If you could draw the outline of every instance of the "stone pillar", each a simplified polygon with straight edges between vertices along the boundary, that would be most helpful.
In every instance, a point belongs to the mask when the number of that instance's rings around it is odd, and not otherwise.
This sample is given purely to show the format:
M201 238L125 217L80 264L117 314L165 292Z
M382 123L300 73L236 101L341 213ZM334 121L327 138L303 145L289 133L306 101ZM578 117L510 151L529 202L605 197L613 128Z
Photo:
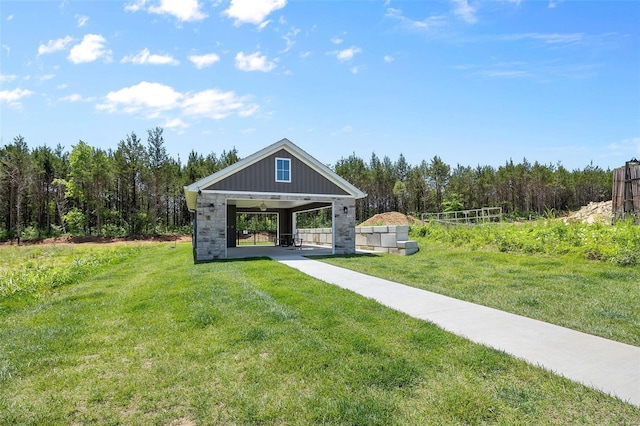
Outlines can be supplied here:
M333 202L333 254L351 254L355 253L355 199L340 199ZM345 207L347 208L347 213L343 212Z
M226 196L219 194L209 194L204 192L197 197L195 219L197 223L196 229L194 259L197 262L207 261L226 258Z

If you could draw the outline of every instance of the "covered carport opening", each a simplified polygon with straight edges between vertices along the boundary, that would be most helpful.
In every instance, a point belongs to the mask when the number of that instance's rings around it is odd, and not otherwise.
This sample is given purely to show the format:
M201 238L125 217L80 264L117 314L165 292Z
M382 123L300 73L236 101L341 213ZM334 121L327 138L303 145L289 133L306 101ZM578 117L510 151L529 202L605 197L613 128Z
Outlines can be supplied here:
M194 213L194 258L196 262L227 258L227 249L236 245L237 214L244 212L275 212L278 216L278 237L295 232L295 216L297 212L330 207L331 213L332 253L337 254L349 254L355 252L355 200L365 197L364 193L342 178L287 139L283 139L211 175L201 179L184 188L188 209Z
M242 233L244 230L238 228L238 216L244 213L253 214L273 214L277 215L277 228L274 243L278 244L296 236L296 221L297 213L316 211L322 209L332 209L333 205L332 201L287 200L269 199L260 199L256 198L251 200L243 199L227 199L227 248L237 247L238 233Z

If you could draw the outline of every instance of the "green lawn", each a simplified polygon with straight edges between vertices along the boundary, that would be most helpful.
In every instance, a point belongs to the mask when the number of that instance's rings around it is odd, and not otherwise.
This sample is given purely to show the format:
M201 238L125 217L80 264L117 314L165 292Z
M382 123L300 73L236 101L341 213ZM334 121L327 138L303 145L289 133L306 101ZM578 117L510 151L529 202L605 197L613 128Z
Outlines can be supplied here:
M534 424L640 424L640 409L487 348L475 344L346 291L311 278L271 260L247 260L193 265L190 243L179 243L174 250L170 244L150 244L113 250L110 255L120 261L96 263L81 276L57 286L28 286L0 298L0 424L347 424L351 425ZM19 254L2 267L22 269ZM77 259L86 258L83 247L77 247ZM60 269L64 260L51 260Z
M552 323L636 346L640 345L640 266L621 266L608 262L592 261L574 256L554 256L495 252L448 246L441 243L433 243L424 238L419 238L420 252L406 257L390 255L360 256L323 259L328 263L453 297Z

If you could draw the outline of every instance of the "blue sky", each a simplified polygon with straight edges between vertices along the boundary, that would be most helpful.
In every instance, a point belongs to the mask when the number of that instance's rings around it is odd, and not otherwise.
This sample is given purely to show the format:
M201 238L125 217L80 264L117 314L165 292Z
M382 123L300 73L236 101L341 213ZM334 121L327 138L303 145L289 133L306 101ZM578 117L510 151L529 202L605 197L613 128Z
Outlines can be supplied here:
M99 148L113 148L133 130L146 142L146 129L163 126L168 153L185 161L192 148L203 155L236 147L243 158L285 136L324 163L331 164L354 153L368 161L372 152L396 160L401 152L411 165L438 155L449 164L502 166L507 160L561 164L572 170L592 163L601 167L619 167L632 157L640 157L640 1L596 1L458 0L436 1L259 0L0 1L0 6L0 135L5 145L20 133L31 146L63 144L69 150L79 139Z

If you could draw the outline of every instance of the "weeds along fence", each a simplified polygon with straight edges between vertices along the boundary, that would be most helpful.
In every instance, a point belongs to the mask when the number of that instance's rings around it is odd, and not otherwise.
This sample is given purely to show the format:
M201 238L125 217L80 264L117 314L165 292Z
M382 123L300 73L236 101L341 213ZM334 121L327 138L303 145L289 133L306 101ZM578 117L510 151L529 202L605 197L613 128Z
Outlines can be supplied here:
M633 215L636 219L640 219L640 164L635 158L630 161L626 162L625 166L614 170L613 175L612 206L612 211L615 219L624 219Z
M487 207L487 208L464 210L435 213L423 213L421 216L422 221L433 221L441 223L454 224L478 224L502 222L503 216L502 207Z

